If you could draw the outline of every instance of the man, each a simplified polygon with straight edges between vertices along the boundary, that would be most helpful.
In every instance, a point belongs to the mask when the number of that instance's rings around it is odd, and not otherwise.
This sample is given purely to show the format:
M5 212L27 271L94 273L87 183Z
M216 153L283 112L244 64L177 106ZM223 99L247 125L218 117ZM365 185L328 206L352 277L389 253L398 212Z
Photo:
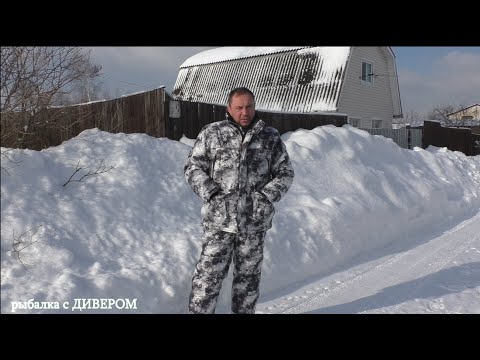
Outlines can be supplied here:
M196 265L193 277L188 309L190 313L214 313L222 282L227 275L232 256L234 261L231 313L254 313L259 294L259 289L265 232L271 228L273 215L275 211L273 203L277 202L285 195L293 181L294 173L288 154L277 130L268 126L256 115L254 94L248 88L240 87L232 90L228 97L227 120L209 124L201 130L189 155L185 167L185 177L192 190L203 199L204 203L201 211L203 219L203 245L201 255Z

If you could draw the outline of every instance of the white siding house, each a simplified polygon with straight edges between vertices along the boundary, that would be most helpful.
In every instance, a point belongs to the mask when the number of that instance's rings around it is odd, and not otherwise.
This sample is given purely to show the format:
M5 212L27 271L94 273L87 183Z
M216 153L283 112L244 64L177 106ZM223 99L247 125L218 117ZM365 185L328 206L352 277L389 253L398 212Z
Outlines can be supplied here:
M468 120L479 121L480 119L480 104L474 104L465 108L455 112L448 115L447 116L449 120L456 121L463 121Z
M256 106L258 110L292 113L336 113L348 115L350 124L364 128L391 128L393 118L402 117L402 112L395 57L390 47L224 47L205 51L188 58L181 66L172 94L175 100L180 100L225 105L229 91L235 87L244 86L249 88L254 92L256 99Z
M389 47L351 47L350 55L345 76L336 110L349 115L349 123L357 127L366 128L392 128L392 119L402 117L402 112L394 54Z

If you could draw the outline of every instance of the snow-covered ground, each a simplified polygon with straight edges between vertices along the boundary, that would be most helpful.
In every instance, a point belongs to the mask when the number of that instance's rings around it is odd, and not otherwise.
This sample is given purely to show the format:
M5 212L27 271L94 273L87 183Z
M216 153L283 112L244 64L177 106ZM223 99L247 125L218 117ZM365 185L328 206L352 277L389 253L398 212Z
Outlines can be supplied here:
M390 140L346 125L341 128L325 126L310 130L299 130L282 135L297 175L290 190L277 205L272 229L267 234L258 313L357 313L361 312L412 313L443 312L480 313L480 214L480 156L470 157L441 148L405 150ZM2 148L1 193L1 313L32 313L186 313L191 277L200 252L201 223L200 214L201 200L190 190L183 177L183 166L191 146L191 139L176 141L139 134L112 134L92 128L59 146L40 151ZM224 283L217 310L218 314L229 312L231 272Z

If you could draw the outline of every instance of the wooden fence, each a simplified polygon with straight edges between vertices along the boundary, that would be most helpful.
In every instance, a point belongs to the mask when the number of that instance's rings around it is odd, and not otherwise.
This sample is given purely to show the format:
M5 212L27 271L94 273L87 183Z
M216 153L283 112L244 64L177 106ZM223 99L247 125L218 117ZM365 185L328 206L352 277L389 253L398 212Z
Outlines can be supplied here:
M202 128L208 124L217 121L225 120L226 116L226 106L182 101L170 101L170 107L178 110L170 112L170 117L167 123L167 135L170 139L179 140L184 135L188 138L195 139ZM276 113L257 110L258 115L267 125L275 127L281 134L301 128L310 130L318 126L330 124L340 127L347 123L347 116L335 114L314 114L292 113Z
M28 113L19 113L1 114L1 146L12 148L26 148L37 150L59 145L64 141L71 139L86 129L95 128L109 132L144 133L154 137L166 137L178 141L183 135L194 140L205 124L225 119L226 106L184 101L174 101L164 89L160 88L150 91L107 101L102 101L67 107L48 108L34 114ZM411 149L415 146L427 147L431 145L461 151L468 155L480 155L480 148L475 141L480 141L480 135L474 135L470 129L442 128L438 122L425 121L423 129L364 129L373 134L379 134L391 138L400 146ZM336 126L342 126L347 123L347 115L331 114L275 113L258 110L259 115L266 123L278 129L281 134L302 128L308 130L323 125L332 124Z
M196 138L202 127L209 123L225 119L226 106L173 100L168 93L163 88L107 101L101 101L66 107L46 108L34 114L28 113L18 113L2 114L1 127L1 146L12 148L26 148L37 150L59 145L64 141L71 139L87 129L94 128L113 133L121 132L126 133L145 133L154 137L167 137L174 140L178 140L184 135L190 138ZM317 126L329 124L340 126L346 124L347 120L346 116L333 114L288 114L259 111L259 115L269 125L275 126L281 133L295 130L299 128L312 129Z
M480 134L475 134L470 128L460 128L442 127L439 122L429 121L425 121L423 127L417 128L385 129L362 129L374 135L381 135L385 137L390 138L402 148L411 149L415 146L425 148L431 145L439 147L446 147L450 150L455 151L460 151L464 153L468 156L480 155Z
M470 128L450 128L442 127L439 122L429 121L424 121L423 149L429 146L446 147L450 150L455 151L460 151L469 156L480 155L480 148L476 145L476 141L480 141L480 135L473 134Z
M120 132L129 133L144 133L156 137L165 137L166 131L166 119L168 119L168 103L166 99L169 95L161 88L147 92L119 98L107 101L101 101L65 107L58 107L46 108L36 113L16 113L2 114L1 121L1 146L13 148L27 148L37 150L59 145L64 141L71 139L86 129L95 128L114 133Z
M385 137L390 138L399 146L406 149L412 149L415 147L422 147L422 140L423 130L419 128L415 128L405 127L406 128L394 129L383 128L377 129L372 129L362 128L362 130L366 131L373 135L380 135Z

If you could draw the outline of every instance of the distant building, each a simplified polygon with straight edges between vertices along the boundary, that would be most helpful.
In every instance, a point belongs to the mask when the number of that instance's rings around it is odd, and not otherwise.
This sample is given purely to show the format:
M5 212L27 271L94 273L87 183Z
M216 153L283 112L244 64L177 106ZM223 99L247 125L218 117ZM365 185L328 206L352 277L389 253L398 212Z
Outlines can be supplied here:
M229 91L234 87L243 86L250 88L256 96L256 107L260 110L291 113L338 113L348 115L350 125L363 128L392 128L392 119L402 117L402 111L394 53L390 47L224 47L205 51L188 58L181 66L172 94L175 100L180 100L225 105Z
M455 112L447 115L447 119L454 121L465 121L467 124L469 121L473 121L473 123L478 122L480 121L480 105L478 104L474 104L465 108Z

